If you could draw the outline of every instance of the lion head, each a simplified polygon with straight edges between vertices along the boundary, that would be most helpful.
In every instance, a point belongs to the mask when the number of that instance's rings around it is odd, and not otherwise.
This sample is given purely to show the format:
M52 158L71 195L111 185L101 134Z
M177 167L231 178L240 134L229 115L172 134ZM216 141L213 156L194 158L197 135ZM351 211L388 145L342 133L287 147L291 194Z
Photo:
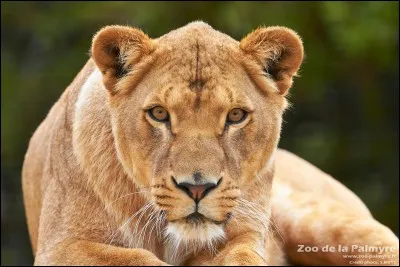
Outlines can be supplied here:
M273 177L265 174L273 169L273 157L280 135L282 115L287 105L285 97L303 58L303 48L301 40L295 32L285 27L266 27L255 30L239 42L201 22L194 22L156 39L151 39L139 29L123 26L109 26L102 29L94 36L91 54L101 74L103 83L108 92L108 104L111 116L112 132L119 161L133 182L143 188L151 188L151 193L147 195L148 201L152 201L158 209L164 211L168 222L166 233L181 241L199 240L205 242L221 238L225 235L224 227L235 212L240 195L251 197L249 189L255 186L260 179L264 179L263 184L270 185ZM268 196L270 186L263 187L262 195Z

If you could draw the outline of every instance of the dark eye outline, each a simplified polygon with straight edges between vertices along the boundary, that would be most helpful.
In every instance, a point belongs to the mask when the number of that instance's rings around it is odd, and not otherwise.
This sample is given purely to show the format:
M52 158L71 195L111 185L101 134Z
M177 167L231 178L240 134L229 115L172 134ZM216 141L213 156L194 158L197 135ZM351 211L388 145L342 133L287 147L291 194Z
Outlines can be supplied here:
M157 122L166 123L168 123L170 120L170 115L168 111L164 107L160 106L155 106L147 110L147 112L150 118ZM152 112L155 108L162 108L167 112L167 116L164 120L160 120L155 117Z
M235 108L231 110L230 110L227 115L226 118L226 122L224 123L228 126L234 124L239 124L245 120L248 116L249 112L241 108ZM229 118L229 113L234 110L236 109L239 109L243 111L244 115L242 117L239 121L230 121Z

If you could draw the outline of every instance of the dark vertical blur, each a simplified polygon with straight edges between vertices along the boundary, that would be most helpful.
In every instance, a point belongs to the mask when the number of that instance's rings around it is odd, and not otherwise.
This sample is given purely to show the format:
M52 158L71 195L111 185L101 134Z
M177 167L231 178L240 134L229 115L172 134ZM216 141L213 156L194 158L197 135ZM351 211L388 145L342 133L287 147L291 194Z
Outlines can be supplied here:
M157 37L191 21L201 19L238 40L250 31L260 25L283 25L294 29L302 36L307 56L306 60L291 92L290 100L294 105L286 114L280 146L299 155L335 177L359 195L369 207L375 217L398 234L399 228L398 206L399 186L398 148L399 120L398 108L399 76L399 26L399 2L174 2L1 2L1 235L1 265L25 265L33 263L25 221L21 195L21 167L29 139L50 108L87 60L92 35L103 26L111 24L133 25L141 28L152 37Z

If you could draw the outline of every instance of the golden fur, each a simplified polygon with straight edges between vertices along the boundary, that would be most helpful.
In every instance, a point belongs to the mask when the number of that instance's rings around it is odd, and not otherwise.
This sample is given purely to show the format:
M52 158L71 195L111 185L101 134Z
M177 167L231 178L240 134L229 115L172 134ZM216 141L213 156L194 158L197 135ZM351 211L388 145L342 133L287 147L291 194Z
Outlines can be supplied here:
M367 245L395 246L398 260L398 239L389 229L375 220L360 199L334 179L291 153L277 149L283 113L287 105L285 97L303 58L303 46L298 34L284 27L259 28L239 42L201 22L194 22L154 40L138 29L122 26L106 26L94 36L90 59L48 114L31 139L23 167L23 188L27 219L36 265L254 265L298 263L303 264L351 264L339 253L297 253L298 244L313 246L358 244ZM220 182L197 206L189 196L176 187L171 176L179 183L212 183ZM240 124L225 126L226 115L233 107L248 110L248 117ZM163 106L170 113L170 122L165 124L152 119L145 110L155 106ZM196 210L203 215L202 220L193 222L186 217Z

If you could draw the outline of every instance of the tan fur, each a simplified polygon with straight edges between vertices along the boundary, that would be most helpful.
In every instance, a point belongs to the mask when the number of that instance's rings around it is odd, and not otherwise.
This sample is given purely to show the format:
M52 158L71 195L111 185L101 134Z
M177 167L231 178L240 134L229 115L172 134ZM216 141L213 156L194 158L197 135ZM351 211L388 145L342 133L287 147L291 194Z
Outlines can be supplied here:
M314 246L363 244L395 246L398 260L398 239L388 228L377 222L357 196L331 177L291 153L277 149L283 113L287 105L285 97L303 58L302 42L295 32L284 27L259 28L239 42L201 22L195 22L153 40L138 29L122 26L108 26L93 37L92 57L64 93L32 137L23 167L23 190L28 224L36 265L184 265L279 265L291 262L306 264L350 264L340 253L296 253L298 244ZM202 173L201 183L221 181L219 185L198 203L198 211L205 216L199 224L184 218L195 211L195 202L173 184L172 175L179 182L193 182L195 172ZM233 107L249 110L248 118L240 124L224 127L227 114ZM146 110L157 105L162 106L170 113L170 125L151 120Z

